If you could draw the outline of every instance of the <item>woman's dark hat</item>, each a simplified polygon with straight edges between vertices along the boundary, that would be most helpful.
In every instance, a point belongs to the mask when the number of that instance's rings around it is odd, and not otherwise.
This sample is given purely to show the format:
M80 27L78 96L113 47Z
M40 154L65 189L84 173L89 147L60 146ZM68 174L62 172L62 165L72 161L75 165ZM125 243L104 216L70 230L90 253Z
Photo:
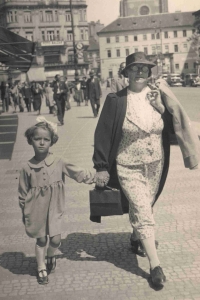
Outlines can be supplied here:
M137 64L144 64L151 68L157 65L154 64L154 63L148 60L147 60L146 56L144 52L135 52L137 53L130 54L130 55L126 57L126 64L125 68L121 71L121 74L126 77L127 77L125 73L125 72L127 69L128 68L132 65Z

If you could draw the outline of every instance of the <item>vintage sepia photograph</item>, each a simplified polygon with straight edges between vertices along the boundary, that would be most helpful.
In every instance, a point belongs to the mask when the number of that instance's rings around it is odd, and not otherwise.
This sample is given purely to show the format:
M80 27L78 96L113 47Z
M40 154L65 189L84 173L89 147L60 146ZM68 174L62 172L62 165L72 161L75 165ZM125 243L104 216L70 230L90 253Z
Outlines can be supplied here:
M5 300L200 300L200 73L200 0L101 0L0 0L0 299Z

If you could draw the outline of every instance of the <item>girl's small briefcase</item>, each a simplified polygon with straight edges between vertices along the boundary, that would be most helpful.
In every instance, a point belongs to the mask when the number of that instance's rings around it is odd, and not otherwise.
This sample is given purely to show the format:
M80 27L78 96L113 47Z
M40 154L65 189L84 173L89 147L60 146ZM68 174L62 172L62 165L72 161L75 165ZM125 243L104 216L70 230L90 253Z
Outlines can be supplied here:
M121 201L121 194L119 190L112 188L111 188L107 186L106 189L95 189L90 191L90 214L93 216L106 216L119 215L123 215L123 213Z

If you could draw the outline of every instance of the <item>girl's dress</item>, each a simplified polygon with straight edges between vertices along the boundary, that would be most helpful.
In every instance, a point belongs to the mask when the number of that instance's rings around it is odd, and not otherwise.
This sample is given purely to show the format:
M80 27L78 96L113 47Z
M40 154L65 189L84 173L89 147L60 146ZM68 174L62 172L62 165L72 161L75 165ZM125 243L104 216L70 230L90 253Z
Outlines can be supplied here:
M117 162L117 169L119 181L123 191L129 202L129 216L131 224L134 229L135 236L135 240L148 238L153 235L155 222L153 217L151 205L153 202L158 189L163 168L164 156L162 140L163 121L160 114L153 108L146 96L150 89L147 87L139 93L134 93L128 90L127 101L127 110L122 129L122 138L118 149Z
M46 159L41 162L36 161L33 157L21 170L19 181L19 204L22 209L26 232L29 237L36 238L43 237L47 235L54 236L61 233L61 224L62 216L64 212L65 201L64 174L80 183L82 182L87 183L93 183L94 179L94 173L76 166L59 158L54 157L51 153Z

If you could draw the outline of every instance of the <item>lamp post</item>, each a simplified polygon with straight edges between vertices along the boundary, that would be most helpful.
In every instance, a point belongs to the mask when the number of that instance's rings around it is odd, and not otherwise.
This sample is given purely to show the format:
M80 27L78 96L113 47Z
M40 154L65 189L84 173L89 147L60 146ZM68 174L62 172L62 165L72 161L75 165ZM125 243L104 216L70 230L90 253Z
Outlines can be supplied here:
M73 13L72 6L72 0L70 0L70 7L71 21L72 31L73 45L74 59L75 75L75 80L79 79L78 69L77 64L78 63L77 56L77 51L75 41L74 25Z

